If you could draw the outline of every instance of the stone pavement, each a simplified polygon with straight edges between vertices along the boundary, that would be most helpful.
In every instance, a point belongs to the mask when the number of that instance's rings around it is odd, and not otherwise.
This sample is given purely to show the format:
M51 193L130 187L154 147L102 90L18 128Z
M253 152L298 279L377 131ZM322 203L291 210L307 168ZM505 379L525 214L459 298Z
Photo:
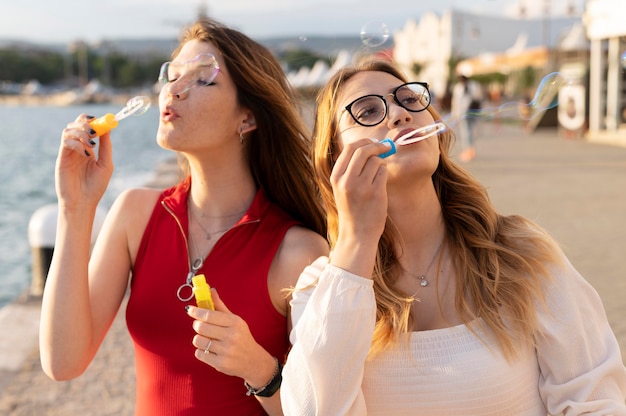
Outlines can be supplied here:
M526 136L519 127L485 123L479 128L476 158L465 165L489 190L493 202L503 214L517 213L528 217L544 227L556 237L571 261L599 292L605 304L608 316L626 358L626 278L626 148L590 143L585 141L560 138L555 129L541 130ZM132 415L134 399L134 374L132 346L125 327L122 309L93 362L85 373L74 381L53 382L41 371L36 337L39 308L39 299L17 300L0 312L0 415ZM171 170L165 169L160 176L164 184L171 180Z
M126 329L124 318L125 305L123 305L96 356L84 374L74 380L59 382L49 379L42 371L39 358L39 349L37 344L23 346L28 353L22 365L15 371L0 373L7 383L0 383L0 415L22 416L46 415L63 416L117 416L132 415L134 410L135 382L134 359L132 343Z
M528 136L505 127L501 136L497 134L498 129L489 123L480 127L477 148L477 157L466 166L488 189L492 201L500 212L506 214L521 214L541 225L555 237L574 266L596 289L603 300L611 326L618 337L623 357L626 362L626 270L626 147L621 147L560 138L554 129L539 130Z

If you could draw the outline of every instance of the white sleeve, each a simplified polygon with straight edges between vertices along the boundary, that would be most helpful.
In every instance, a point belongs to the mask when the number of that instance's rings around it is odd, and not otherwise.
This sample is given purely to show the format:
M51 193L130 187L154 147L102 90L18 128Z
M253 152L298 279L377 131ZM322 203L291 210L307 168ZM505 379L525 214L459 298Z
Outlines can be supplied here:
M327 257L321 257L305 269L299 279L291 302L293 327L290 337L293 347L288 356L283 372L283 381L281 387L281 398L283 410L286 415L304 416L311 415L366 415L366 408L361 388L365 362L372 340L376 317L373 281L353 274L329 264Z
M548 312L540 313L541 327L544 332L538 339L537 354L541 373L539 383L540 392L549 414L578 415L626 415L626 372L617 340L609 325L601 299L595 290L574 268L565 258L566 267L555 272L547 290Z

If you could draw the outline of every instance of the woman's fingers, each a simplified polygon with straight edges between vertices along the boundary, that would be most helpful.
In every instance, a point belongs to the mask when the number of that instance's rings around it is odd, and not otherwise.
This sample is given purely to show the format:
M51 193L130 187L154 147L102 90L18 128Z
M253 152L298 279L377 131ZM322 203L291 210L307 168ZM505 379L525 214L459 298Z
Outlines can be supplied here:
M374 164L385 163L378 155L388 150L390 145L369 139L362 139L346 145L337 159L333 170L333 174L343 176L350 168L353 172L353 174L360 175L364 166L371 160ZM370 159L375 157L377 159Z
M92 154L91 150L96 146L95 137L95 132L88 123L94 117L82 114L77 117L75 121L68 123L62 134L62 148L85 154L87 153Z
M331 174L331 184L335 190L341 190L349 198L364 198L369 197L374 193L379 192L384 184L380 179L386 179L386 161L378 156L381 152L389 148L386 144L375 143L368 139L364 139L347 145L339 156Z

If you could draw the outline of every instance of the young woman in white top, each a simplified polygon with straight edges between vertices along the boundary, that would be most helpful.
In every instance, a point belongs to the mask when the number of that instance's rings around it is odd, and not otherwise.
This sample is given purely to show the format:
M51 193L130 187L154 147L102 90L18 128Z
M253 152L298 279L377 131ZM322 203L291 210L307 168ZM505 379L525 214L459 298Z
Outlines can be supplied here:
M338 72L319 94L314 137L316 170L327 214L329 239L333 250L329 258L320 258L302 273L292 298L292 348L284 370L281 398L286 415L529 415L564 414L625 415L626 373L618 344L609 325L599 295L571 265L555 242L540 227L517 215L505 216L496 213L483 186L449 157L453 133L448 131L397 149L397 153L387 158L377 157L390 149L379 140L395 139L416 128L430 124L440 118L431 105L427 84L410 82L388 62L372 61Z

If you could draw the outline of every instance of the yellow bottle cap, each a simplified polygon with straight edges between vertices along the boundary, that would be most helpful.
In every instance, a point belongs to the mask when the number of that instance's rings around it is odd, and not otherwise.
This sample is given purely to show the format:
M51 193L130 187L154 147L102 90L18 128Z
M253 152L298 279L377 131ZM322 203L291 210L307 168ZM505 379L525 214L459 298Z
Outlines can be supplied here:
M192 277L193 288L193 292L195 297L197 306L201 308L213 310L215 309L212 297L210 290L210 286L206 282L205 276L202 274L200 274Z
M91 121L89 124L95 131L97 136L100 136L118 126L118 120L116 120L114 114L110 113Z

